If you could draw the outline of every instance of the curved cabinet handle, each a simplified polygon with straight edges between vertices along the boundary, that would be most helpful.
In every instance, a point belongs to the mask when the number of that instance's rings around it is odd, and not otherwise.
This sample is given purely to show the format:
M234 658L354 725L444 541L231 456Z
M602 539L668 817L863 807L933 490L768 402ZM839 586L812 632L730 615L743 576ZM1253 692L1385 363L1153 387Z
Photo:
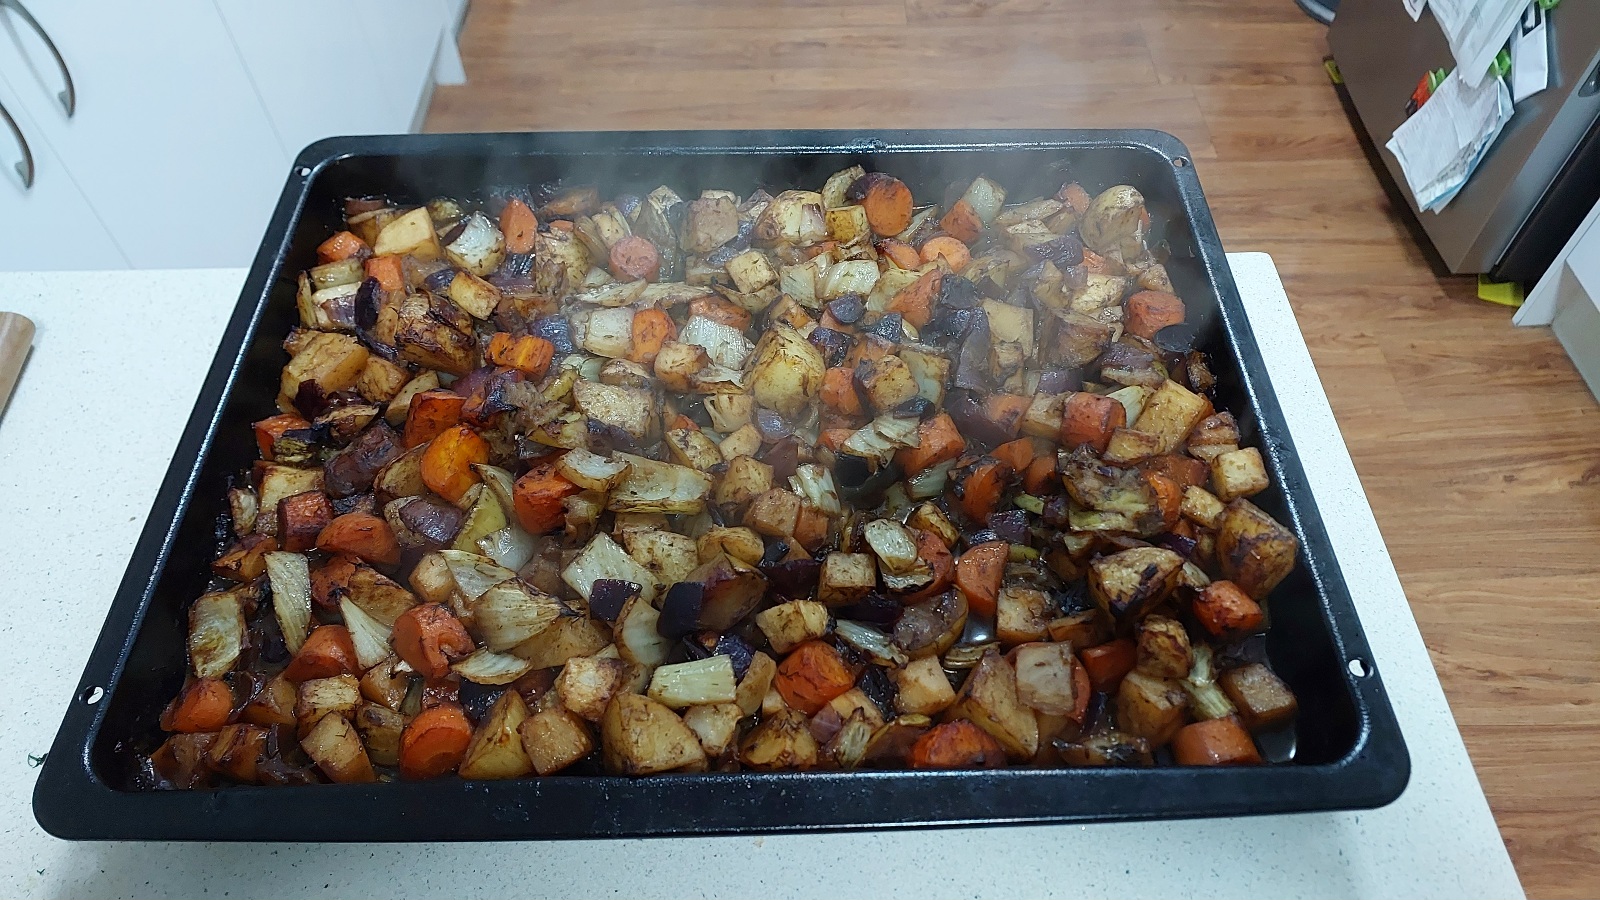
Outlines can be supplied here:
M0 8L12 10L37 33L54 59L61 73L65 87L56 95L69 119L74 115L76 103L75 87L67 63L44 28L19 0L0 0Z
M19 126L6 108L0 103L0 118L10 129L14 136L22 154L22 159L15 164L15 168L22 180L24 189L31 189L35 178L35 167L30 148Z

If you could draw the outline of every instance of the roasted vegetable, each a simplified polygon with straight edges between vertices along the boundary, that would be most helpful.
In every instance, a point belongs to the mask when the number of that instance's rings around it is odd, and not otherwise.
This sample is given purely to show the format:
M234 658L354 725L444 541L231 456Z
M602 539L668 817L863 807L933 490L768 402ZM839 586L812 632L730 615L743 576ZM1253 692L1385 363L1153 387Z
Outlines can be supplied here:
M149 758L171 786L442 777L510 779L602 766L613 774L1006 765L1151 765L1158 751L1184 765L1261 762L1249 733L1286 726L1298 711L1292 691L1261 663L1239 665L1238 641L1266 630L1268 597L1294 568L1298 538L1272 516L1270 460L1218 409L1201 329L1146 236L1158 228L1133 184L1090 192L1076 182L1019 203L985 175L934 198L889 173L851 166L813 191L702 192L687 201L670 187L607 199L600 184L495 187L479 202L440 197L414 208L358 200L294 279L299 323L286 341L275 414L251 426L260 460L231 485L210 590L187 607L190 675L160 719L169 736ZM279 734L297 737L311 767L275 759Z

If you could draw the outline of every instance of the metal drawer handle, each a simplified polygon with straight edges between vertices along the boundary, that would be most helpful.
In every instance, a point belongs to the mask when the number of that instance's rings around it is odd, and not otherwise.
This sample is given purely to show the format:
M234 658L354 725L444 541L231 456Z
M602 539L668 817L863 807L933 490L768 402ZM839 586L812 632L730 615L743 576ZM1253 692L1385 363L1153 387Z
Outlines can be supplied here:
M27 10L19 0L0 0L0 8L8 8L16 12L38 35L56 61L64 81L65 88L56 95L69 119L74 115L76 103L75 87L67 63L46 31L33 15Z
M35 176L35 167L30 148L19 126L4 105L0 103L0 117L9 127L15 137L22 154L22 159L15 164L15 168L21 178L25 189L31 189Z

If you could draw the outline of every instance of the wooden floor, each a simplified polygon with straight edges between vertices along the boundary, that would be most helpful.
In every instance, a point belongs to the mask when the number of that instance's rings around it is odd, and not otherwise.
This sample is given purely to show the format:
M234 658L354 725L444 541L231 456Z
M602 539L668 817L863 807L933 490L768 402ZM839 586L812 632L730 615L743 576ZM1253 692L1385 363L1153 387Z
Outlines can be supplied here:
M1469 280L1435 278L1407 236L1365 162L1322 68L1326 33L1287 0L475 0L461 43L469 84L439 89L426 125L433 131L704 128L1080 127L1151 126L1174 132L1191 148L1227 249L1269 251L1277 264L1520 876L1531 896L1600 896L1600 570L1600 409L1547 331L1512 329L1508 310L1476 301Z

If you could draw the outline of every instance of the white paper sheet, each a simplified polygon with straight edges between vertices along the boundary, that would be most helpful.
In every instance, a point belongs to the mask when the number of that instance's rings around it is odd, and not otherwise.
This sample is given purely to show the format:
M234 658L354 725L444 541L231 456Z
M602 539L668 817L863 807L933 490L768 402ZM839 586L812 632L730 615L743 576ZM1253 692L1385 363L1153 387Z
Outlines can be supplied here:
M1486 79L1477 86L1467 86L1455 71L1446 77L1424 105L1396 129L1386 148L1396 156L1419 208L1438 212L1460 191L1513 112L1509 92L1501 78Z
M1419 20L1424 9L1426 8L1428 0L1403 0L1404 5L1413 22Z
M1521 17L1520 24L1514 29L1510 40L1511 72L1511 90L1513 102L1519 102L1547 88L1549 75L1548 13L1535 2L1531 2Z
M1526 0L1429 0L1431 8L1447 39L1466 86L1477 87L1484 79L1494 58L1507 41L1526 7Z

